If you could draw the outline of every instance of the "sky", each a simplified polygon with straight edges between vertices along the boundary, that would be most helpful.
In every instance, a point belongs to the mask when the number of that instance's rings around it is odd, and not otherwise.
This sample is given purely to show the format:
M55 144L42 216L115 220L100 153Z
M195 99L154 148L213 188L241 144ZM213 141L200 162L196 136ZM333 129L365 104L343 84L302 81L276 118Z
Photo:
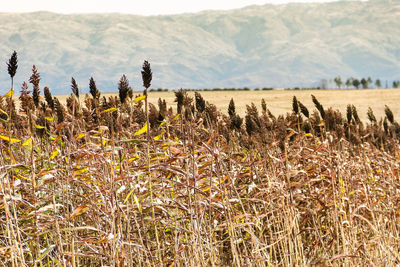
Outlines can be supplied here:
M111 12L144 15L176 14L180 13L195 12L206 10L224 10L244 7L249 5L278 4L282 4L290 2L327 2L330 0L203 0L199 1L177 0L114 0L110 1L94 0L15 0L11 1L2 1L0 8L0 12L21 12L44 11L48 11L67 14L74 13L107 13Z

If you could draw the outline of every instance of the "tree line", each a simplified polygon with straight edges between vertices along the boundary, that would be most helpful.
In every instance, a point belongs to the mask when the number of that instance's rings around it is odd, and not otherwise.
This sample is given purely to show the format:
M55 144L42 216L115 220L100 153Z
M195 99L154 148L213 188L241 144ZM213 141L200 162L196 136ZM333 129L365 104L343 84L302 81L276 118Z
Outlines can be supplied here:
M361 89L360 88L364 89L373 88L370 86L375 85L375 88L382 88L382 82L380 79L376 79L375 82L370 78L372 77L358 79L356 78L351 77L346 79L346 81L342 80L343 79L339 76L338 76L333 79L333 82L336 84L337 88L341 89L344 85L347 88L353 87L357 89ZM392 84L392 88L399 88L400 84L400 83L399 79L398 81L393 81ZM388 81L386 81L385 86L385 88L389 88Z

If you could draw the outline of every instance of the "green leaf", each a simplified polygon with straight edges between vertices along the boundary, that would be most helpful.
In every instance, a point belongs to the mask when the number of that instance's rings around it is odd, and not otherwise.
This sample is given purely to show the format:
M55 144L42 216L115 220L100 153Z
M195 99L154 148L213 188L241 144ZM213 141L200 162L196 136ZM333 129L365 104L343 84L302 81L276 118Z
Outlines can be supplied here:
M57 246L54 244L52 245L47 248L42 252L41 251L40 259L42 259L48 255L46 254L48 254Z

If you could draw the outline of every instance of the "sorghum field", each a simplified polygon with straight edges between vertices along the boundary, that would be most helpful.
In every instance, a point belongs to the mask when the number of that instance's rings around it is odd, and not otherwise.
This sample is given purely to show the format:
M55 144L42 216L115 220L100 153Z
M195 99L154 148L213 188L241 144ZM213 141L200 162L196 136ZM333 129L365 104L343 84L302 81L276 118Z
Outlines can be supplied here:
M313 95L305 105L295 97L290 100L291 111L283 116L270 111L267 98L246 105L245 113L237 113L234 101L230 102L228 109L220 111L198 92L193 97L183 90L174 92L174 109L161 98L156 104L148 103L146 96L152 77L150 63L144 62L142 74L144 89L143 94L134 95L125 76L120 79L118 96L103 97L97 88L94 79L90 79L90 95L82 95L72 79L72 93L63 105L58 98L51 95L49 88L40 88L40 75L35 66L30 80L32 91L24 84L17 105L12 97L13 91L0 98L0 263L4 266L307 266L311 265L328 266L393 266L400 263L400 213L399 150L400 126L389 107L382 103L384 116L375 116L371 108L366 115L367 120L361 120L356 105L349 104L343 113L326 105Z
M294 96L305 105L312 108L314 105L312 101L311 95L314 95L324 106L331 107L335 110L345 111L349 103L357 107L360 119L364 122L368 121L367 111L370 107L373 109L375 116L380 118L385 116L385 105L389 106L394 114L400 114L400 105L397 103L400 98L400 90L396 89L360 89L356 90L350 89L302 90L280 90L254 91L199 91L203 97L210 103L215 105L219 111L226 114L229 103L233 97L236 107L236 113L243 117L246 115L246 105L253 102L258 105L263 97L268 104L268 108L274 115L282 115L292 111L292 102L291 100ZM175 95L174 91L164 92L152 92L148 92L149 102L157 105L159 97L165 100L168 106L172 106L174 111L176 111ZM65 104L69 95L56 95L61 103ZM118 96L118 93L102 93L103 97ZM189 90L187 94L194 99L195 92Z

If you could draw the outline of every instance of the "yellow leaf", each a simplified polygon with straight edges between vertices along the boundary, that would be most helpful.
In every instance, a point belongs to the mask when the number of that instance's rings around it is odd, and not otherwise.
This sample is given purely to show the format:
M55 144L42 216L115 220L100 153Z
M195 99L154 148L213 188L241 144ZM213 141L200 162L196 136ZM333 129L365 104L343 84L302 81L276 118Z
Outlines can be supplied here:
M27 177L23 176L20 174L18 174L18 177L25 180L30 181L31 181L31 179Z
M128 194L125 199L124 201L124 205L126 203L131 195L134 191L136 189L132 189Z
M157 161L155 160L159 161L168 159L168 157L164 156L160 156L152 158L149 160L153 161Z
M14 91L12 88L8 93L3 96L6 97L12 97L14 95Z
M136 195L134 195L134 199L140 213L142 213L142 211L141 206L138 199Z
M0 108L0 112L8 116L8 115L5 111Z
M59 153L59 152L56 148L52 153L50 157L50 160L54 159Z
M76 140L78 140L84 137L86 135L84 133L80 133L76 138Z
M171 122L179 118L180 114L177 114L171 121Z
M129 157L128 162L132 162L138 159L140 159L140 157L136 156L131 158L130 159Z
M28 148L32 147L32 138L31 137L27 139L22 145L23 146L27 146Z
M102 113L113 112L119 110L117 108L113 107L108 109L107 109L101 112Z
M156 142L157 141L161 139L165 132L166 131L162 131L162 133L158 135L153 138Z
M54 118L52 117L46 117L44 118L48 121L54 121Z
M44 129L47 127L35 124L35 128L40 129Z
M0 139L1 139L8 142L13 143L20 142L21 140L13 138L12 138L5 136L0 135Z
M141 95L143 96L139 96L134 99L135 104L136 103L139 102L147 97L145 96L147 95Z
M305 136L308 137L312 137L314 136L310 133L306 133Z
M78 175L83 173L87 171L87 169L85 168L78 170L74 172L74 175Z
M147 121L144 126L134 134L135 136L140 135L147 132L148 128Z

